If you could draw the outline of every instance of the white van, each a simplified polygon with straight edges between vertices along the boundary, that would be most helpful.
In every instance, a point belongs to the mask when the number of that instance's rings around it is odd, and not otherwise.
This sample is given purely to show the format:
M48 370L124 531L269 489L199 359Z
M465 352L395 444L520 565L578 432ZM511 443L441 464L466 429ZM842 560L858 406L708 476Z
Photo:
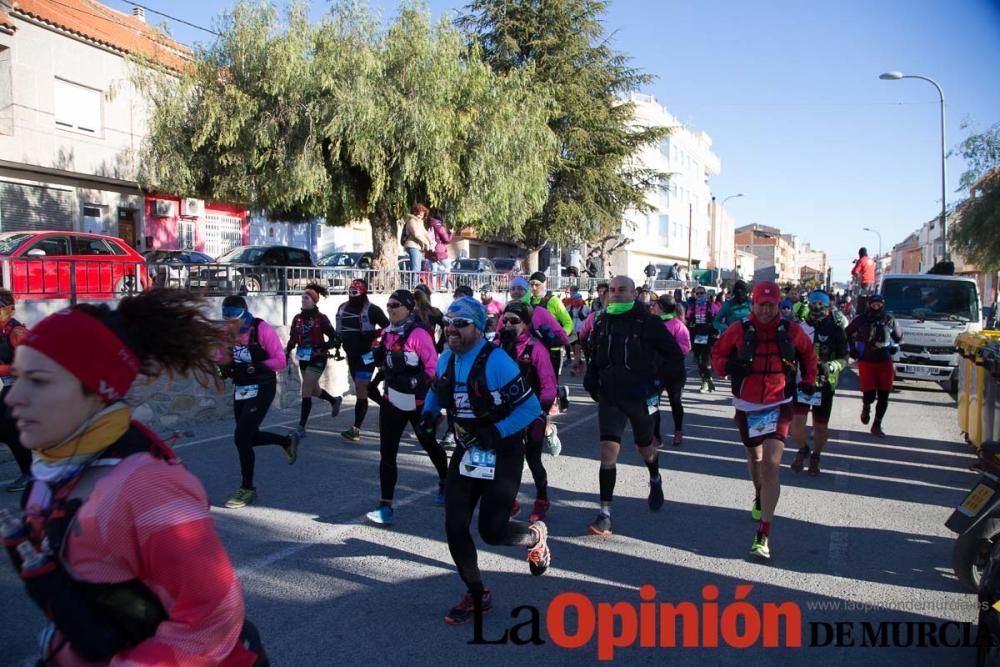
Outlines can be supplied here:
M959 333L980 331L983 327L980 298L976 281L962 276L927 274L884 274L881 281L880 292L884 297L886 310L892 313L903 331L903 341L894 360L896 376L900 378L939 381L952 391L957 385L957 369L960 361L954 341Z

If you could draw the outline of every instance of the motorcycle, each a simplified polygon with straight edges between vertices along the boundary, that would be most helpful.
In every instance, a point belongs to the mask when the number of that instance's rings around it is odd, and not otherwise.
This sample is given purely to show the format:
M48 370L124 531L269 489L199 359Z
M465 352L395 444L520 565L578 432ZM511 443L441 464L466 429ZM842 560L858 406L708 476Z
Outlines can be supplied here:
M976 667L994 667L1000 663L1000 612L994 605L1000 604L1000 540L993 545L988 560L982 574L978 598L980 605L978 619L978 632L976 640L977 656Z
M960 582L971 592L978 592L983 574L989 560L991 551L995 543L1000 542L1000 457L1000 442L986 441L978 450L978 468L980 476L972 490L956 508L945 524L947 528L958 534L953 551L953 571Z

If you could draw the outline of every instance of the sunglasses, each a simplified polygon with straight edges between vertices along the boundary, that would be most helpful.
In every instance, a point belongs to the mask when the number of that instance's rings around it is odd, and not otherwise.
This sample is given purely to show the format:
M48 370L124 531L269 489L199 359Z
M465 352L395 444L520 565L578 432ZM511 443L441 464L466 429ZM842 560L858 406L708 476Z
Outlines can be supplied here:
M453 327L457 329L462 329L466 328L471 325L472 325L472 321L466 318L455 318L445 317L443 320L445 326L449 326Z
M399 308L403 304L401 304L397 302L390 302L386 304L387 308L392 309Z
M509 317L504 317L502 321L507 324L518 324L522 322L521 318L514 316L507 316Z

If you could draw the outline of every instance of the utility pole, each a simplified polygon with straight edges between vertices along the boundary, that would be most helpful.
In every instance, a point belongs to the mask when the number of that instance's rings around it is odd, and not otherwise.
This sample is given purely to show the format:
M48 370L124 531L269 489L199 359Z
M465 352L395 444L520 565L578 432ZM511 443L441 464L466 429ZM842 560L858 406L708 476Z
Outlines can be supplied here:
M689 226L688 243L687 266L687 272L690 281L692 274L692 249L693 227L693 204L689 202Z

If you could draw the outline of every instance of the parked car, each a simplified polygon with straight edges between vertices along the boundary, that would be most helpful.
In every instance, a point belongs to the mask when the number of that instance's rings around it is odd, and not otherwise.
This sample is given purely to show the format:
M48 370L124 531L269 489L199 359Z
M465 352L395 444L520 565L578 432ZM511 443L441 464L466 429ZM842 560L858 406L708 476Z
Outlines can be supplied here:
M324 268L323 276L331 290L335 292L346 292L352 280L359 278L365 278L365 272L370 269L373 254L369 252L356 251L354 252L334 252L323 256L316 263L317 267Z
M484 258L459 258L452 261L451 273L460 274L479 274L484 273L493 274L497 273L496 267L491 259Z
M207 254L191 250L173 250L159 249L145 252L143 255L147 264L152 285L158 287L187 287L190 266L213 263L215 260Z
M251 246L237 246L225 253L208 266L190 270L190 287L204 289L211 293L249 293L268 292L283 293L302 288L319 276L308 250L284 246Z
M0 271L3 285L11 290L20 298L109 298L113 296L132 293L147 288L150 281L144 257L119 238L78 232L52 231L13 231L0 233Z
M511 258L493 258L492 261L497 273L512 278L513 276L523 274L523 261L519 258Z

